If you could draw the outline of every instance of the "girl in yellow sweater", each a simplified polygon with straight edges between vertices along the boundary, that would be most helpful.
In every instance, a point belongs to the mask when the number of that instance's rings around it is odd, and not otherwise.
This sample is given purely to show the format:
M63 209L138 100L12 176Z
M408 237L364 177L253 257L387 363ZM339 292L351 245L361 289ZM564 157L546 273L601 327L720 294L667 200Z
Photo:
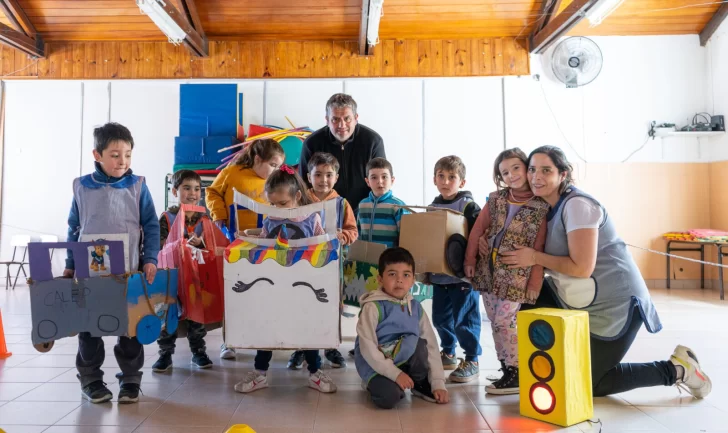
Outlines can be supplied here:
M233 234L239 229L240 231L256 228L261 225L263 221L258 222L258 214L245 209L234 210L234 189L260 203L268 203L265 194L265 183L270 174L281 166L285 159L285 153L280 144L271 139L254 140L235 161L219 173L212 185L206 189L206 203L211 212L211 216L216 225L221 228L225 227ZM235 351L223 344L220 355L221 359L235 359Z

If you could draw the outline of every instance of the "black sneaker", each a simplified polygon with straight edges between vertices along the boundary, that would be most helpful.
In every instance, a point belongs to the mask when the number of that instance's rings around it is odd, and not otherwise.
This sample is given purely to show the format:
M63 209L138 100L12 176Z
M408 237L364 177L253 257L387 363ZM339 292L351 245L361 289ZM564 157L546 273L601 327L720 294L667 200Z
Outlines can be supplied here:
M82 396L87 400L95 404L101 403L109 401L113 398L112 392L108 389L103 381L99 380L93 382L82 388Z
M140 385L132 383L124 383L121 387L118 397L118 404L127 404L136 403L139 401Z
M304 351L295 351L291 356L287 364L287 368L293 370L297 370L302 368L304 361Z
M436 403L437 401L432 391L431 386L427 380L420 382L415 384L411 391L412 395L419 398L432 403Z
M349 357L354 358L355 358L355 349L351 349L348 353Z
M172 356L169 352L165 352L160 355L158 360L153 364L152 368L153 372L167 372L172 368L173 364L172 360Z
M496 395L504 395L519 394L519 372L518 367L509 366L505 369L503 377L499 380L486 386L486 393Z
M347 366L346 361L342 355L338 350L334 349L324 350L325 357L333 368L343 368Z
M200 369L206 369L211 368L213 364L212 362L204 350L201 350L195 353L194 352L191 362L195 366Z

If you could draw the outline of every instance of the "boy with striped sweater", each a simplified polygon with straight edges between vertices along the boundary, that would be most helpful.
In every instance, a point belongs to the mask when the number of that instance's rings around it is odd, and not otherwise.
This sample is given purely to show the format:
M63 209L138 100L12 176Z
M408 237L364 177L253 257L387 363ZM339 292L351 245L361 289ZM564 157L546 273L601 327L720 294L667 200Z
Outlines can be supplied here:
M360 240L384 244L389 248L398 246L401 216L409 212L402 207L406 204L401 200L393 196L391 189L395 179L391 163L383 158L373 158L367 165L367 174L366 183L371 189L369 196L360 202L358 211L357 224Z

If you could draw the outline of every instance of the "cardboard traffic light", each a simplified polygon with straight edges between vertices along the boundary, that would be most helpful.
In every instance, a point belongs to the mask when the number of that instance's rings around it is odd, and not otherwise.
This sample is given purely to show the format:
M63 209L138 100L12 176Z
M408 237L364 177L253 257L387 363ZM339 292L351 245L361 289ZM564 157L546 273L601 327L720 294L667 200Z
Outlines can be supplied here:
M582 311L542 308L519 312L517 317L519 350L519 367L520 409L521 415L566 427L588 420L593 416L593 407L588 312Z

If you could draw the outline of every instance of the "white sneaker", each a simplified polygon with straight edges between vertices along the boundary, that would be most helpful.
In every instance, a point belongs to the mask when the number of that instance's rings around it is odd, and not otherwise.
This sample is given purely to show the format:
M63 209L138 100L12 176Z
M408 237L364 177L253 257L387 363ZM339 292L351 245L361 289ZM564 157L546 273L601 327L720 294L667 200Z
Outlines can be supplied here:
M678 365L684 368L684 374L682 378L678 378L676 385L680 388L684 389L696 398L701 399L707 396L712 391L712 383L710 379L701 368L697 357L692 350L682 345L678 345L669 360L675 365Z
M308 383L309 387L323 393L333 393L337 391L337 388L332 379L326 374L322 370L318 370L316 373L310 374Z
M223 344L221 347L220 358L225 360L229 360L236 359L236 353L234 349L226 346Z
M249 393L261 389L269 387L267 379L267 374L263 374L259 371L255 370L247 373L244 377L242 381L235 384L234 389L236 392L245 393Z

